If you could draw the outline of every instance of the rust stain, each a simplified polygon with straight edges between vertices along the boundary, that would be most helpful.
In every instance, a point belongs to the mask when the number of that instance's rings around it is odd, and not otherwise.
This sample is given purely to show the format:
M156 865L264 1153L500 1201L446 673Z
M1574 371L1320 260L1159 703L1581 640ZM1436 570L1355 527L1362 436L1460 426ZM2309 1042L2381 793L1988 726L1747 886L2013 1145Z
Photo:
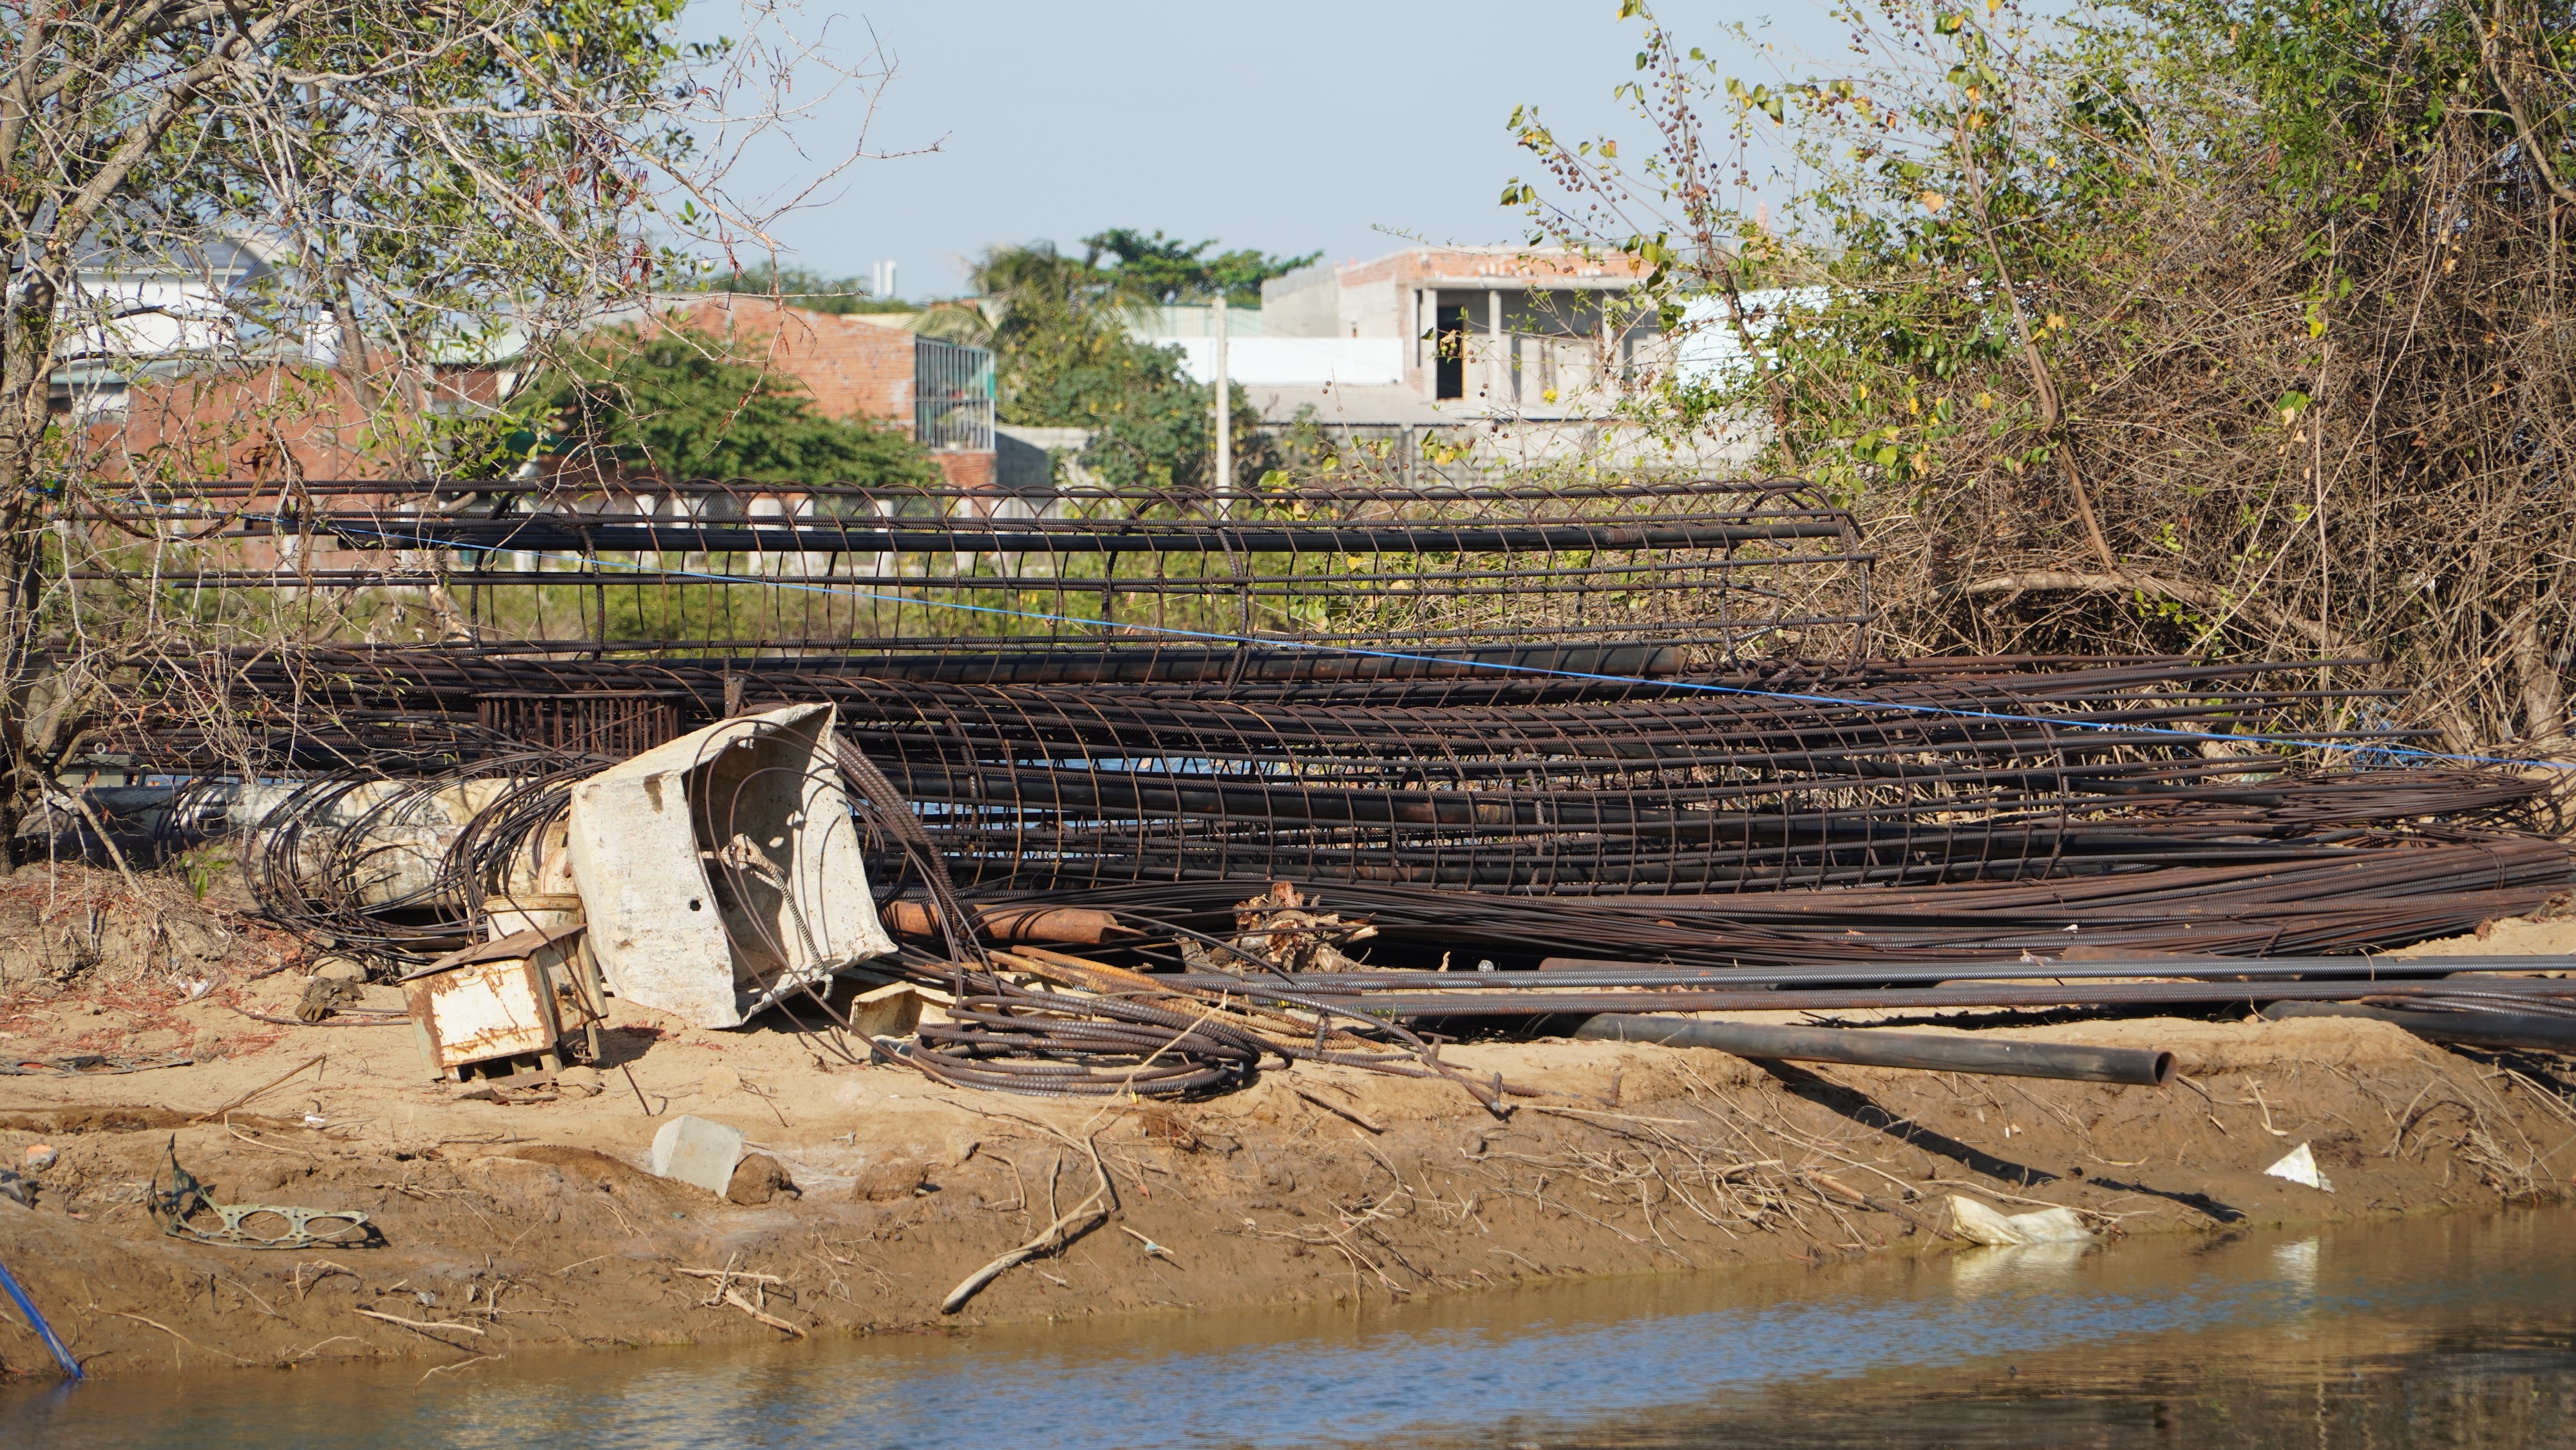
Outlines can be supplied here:
M506 959L467 965L415 981L411 1002L413 1019L424 1029L439 1068L453 1068L469 1063L552 1050L558 1036L539 971L525 959Z

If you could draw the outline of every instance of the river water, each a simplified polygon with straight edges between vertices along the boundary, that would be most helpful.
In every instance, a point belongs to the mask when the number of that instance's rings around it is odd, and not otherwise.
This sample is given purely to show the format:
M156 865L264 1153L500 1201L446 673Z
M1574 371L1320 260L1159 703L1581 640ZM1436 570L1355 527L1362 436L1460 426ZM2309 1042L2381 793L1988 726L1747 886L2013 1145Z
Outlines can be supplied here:
M421 1378L425 1366L129 1377L77 1386L0 1390L0 1447L93 1447L487 1447L531 1450L671 1447L1592 1446L1606 1447L1919 1445L2576 1446L2576 1214L2547 1210L2067 1249L1978 1250L1928 1259L1615 1280L1384 1308L1056 1326L733 1350L544 1355Z

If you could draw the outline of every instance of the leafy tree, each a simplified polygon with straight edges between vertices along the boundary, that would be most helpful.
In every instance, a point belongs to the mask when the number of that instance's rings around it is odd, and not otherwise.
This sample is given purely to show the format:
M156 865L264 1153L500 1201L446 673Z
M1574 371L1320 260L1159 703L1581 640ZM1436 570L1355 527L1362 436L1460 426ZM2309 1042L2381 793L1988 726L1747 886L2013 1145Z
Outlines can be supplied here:
M74 583L106 547L166 551L169 540L106 544L52 525L84 512L86 483L104 466L88 431L59 426L51 396L67 364L134 351L153 316L195 367L292 368L304 383L352 400L363 419L343 430L389 469L426 474L477 462L508 420L462 425L440 389L442 367L514 348L542 363L558 338L612 305L640 297L679 257L663 245L745 229L697 139L723 126L733 147L779 114L745 59L778 52L680 39L680 0L129 0L106 5L0 0L0 570L0 841L15 850L19 822L124 666L208 649L194 616L166 609L147 588ZM311 626L274 613L226 624L271 644ZM217 263L246 250L265 262L251 281ZM142 289L186 282L177 312ZM119 503L119 508L188 510L186 497ZM157 553L135 575L159 577Z
M547 392L556 420L552 449L575 469L641 465L666 478L939 486L943 477L927 453L896 428L861 417L834 419L821 415L803 386L775 371L725 357L718 339L680 331L637 342L631 333L572 362Z
M1218 244L1212 239L1188 245L1157 230L1148 236L1130 228L1113 228L1084 239L1086 267L1099 268L1115 278L1118 291L1157 303L1205 303L1222 294L1234 306L1258 307L1261 282L1319 261L1322 251L1295 257L1272 257L1247 248L1206 256L1208 249Z
M918 309L900 299L871 297L868 283L858 277L833 279L800 267L781 267L765 262L746 269L720 273L706 280L705 290L773 297L787 304L808 311L838 315L911 312Z
M1133 279L1090 258L1075 260L1045 242L989 249L970 277L998 317L983 338L997 351L1001 421L1022 425L1078 427L1095 430L1081 461L1113 486L1155 487L1191 493L1209 492L1214 443L1211 395L1185 375L1180 348L1152 346L1130 335L1127 315L1140 296ZM1230 401L1237 488L1247 486L1276 464L1254 411L1236 387Z

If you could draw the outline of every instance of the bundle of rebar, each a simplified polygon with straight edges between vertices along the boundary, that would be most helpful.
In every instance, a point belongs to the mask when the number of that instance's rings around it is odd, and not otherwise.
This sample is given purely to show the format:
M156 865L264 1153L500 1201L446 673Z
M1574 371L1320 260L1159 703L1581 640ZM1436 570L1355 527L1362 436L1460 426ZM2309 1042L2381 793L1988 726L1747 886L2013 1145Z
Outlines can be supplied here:
M2275 864L2363 846L2400 822L2489 820L2537 795L2537 783L2479 771L2335 769L2262 750L2204 752L2202 745L2277 702L2223 683L2203 681L2032 714L1903 699L1850 705L1728 695L1604 704L1420 708L1139 697L1123 692L916 686L843 717L845 734L932 820L962 884L1017 889L1264 879L1404 883L1512 893L1659 894L2049 878L2188 864Z
M1317 909L1365 920L1374 930L1371 959L1381 965L1471 968L1482 959L1508 970L1554 956L1619 956L1703 968L1779 967L1819 961L1895 965L1931 956L2008 962L2062 957L2067 951L2202 954L2237 957L2345 952L2470 932L2489 922L2534 911L2574 885L2569 849L2554 841L2503 835L2445 840L2438 835L2378 836L2369 843L2303 850L2294 841L2274 846L2284 859L2225 866L2145 868L2009 882L1696 895L1551 895L1458 892L1405 884L1337 881L1299 883ZM1230 934L1248 887L1241 883L1198 882L1036 893L991 893L990 906L1104 910L1133 925Z
M93 522L138 550L174 519L189 526L184 560L153 554L152 587L269 591L278 603L436 596L450 640L433 648L326 643L173 656L138 672L97 734L157 769L441 782L486 777L532 751L624 756L706 722L793 700L836 703L844 737L904 797L958 889L987 900L1103 906L1195 931L1219 926L1251 885L1285 880L1375 922L1384 955L1423 966L1461 950L1509 961L1590 949L1707 965L1777 961L1801 952L1888 959L1932 949L1989 957L2043 951L2069 926L2111 946L2249 955L2328 950L2457 930L2534 904L2569 881L2568 853L2519 833L2541 781L2420 760L2427 738L2355 660L2218 665L2166 658L1885 661L1858 658L1869 568L1851 517L1805 486L1772 480L1406 490L1300 487L1224 499L1135 490L980 491L639 482L586 490L507 481L182 486ZM273 872L278 910L292 919L388 918L383 902L338 899ZM439 931L471 917L474 867L454 863L406 907Z
M924 701L1009 699L1009 695L941 692L931 686L1089 684L1081 699L1429 710L1664 701L1795 707L1837 700L1889 702L1882 715L1927 707L2010 714L2058 712L2126 698L2192 697L2228 714L2237 730L2346 716L2378 727L2340 733L2357 748L2403 746L2431 735L2385 725L2392 695L2355 686L2315 691L2292 681L2362 661L2212 666L2178 658L1964 657L1917 660L1773 659L1684 673L1682 646L1647 643L1510 645L1359 652L1278 645L1133 644L1107 639L1033 655L966 651L872 658L801 651L739 657L524 646L332 646L205 653L161 661L125 695L131 714L113 724L119 744L173 770L215 763L184 710L162 708L170 700L230 699L262 762L279 767L468 760L485 753L618 742L630 750L760 704L831 700L852 720L911 713ZM637 729L657 718L659 736Z
M556 730L586 681L656 691L682 723L796 697L836 701L844 737L907 798L962 888L989 896L1221 916L1253 881L1288 880L1372 915L1393 947L1548 951L1585 940L1692 962L1758 960L1832 936L1843 953L2042 950L2069 924L2116 945L2239 953L2324 950L2458 930L2532 906L2568 882L2568 853L2509 829L2545 784L2507 772L2406 763L2422 734L2381 724L2387 702L2369 690L2307 688L2287 668L2138 659L2043 670L1978 661L1795 666L1640 681L1422 679L1282 686L1245 699L1232 686L980 686L783 667L735 674L694 666L379 651L278 657L246 667L253 681L312 708L406 723L413 741L471 739L476 702L546 694Z

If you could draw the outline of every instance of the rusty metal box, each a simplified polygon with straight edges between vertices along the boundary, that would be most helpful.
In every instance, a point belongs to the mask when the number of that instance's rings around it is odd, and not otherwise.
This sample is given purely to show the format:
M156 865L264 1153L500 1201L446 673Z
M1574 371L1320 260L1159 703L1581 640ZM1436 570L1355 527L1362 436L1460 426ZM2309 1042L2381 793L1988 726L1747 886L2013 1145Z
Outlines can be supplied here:
M435 1075L461 1080L464 1068L477 1063L536 1055L549 1070L562 1065L558 1046L562 1030L552 977L562 974L580 931L577 927L565 932L534 930L460 950L404 978L409 1012L428 1068Z

